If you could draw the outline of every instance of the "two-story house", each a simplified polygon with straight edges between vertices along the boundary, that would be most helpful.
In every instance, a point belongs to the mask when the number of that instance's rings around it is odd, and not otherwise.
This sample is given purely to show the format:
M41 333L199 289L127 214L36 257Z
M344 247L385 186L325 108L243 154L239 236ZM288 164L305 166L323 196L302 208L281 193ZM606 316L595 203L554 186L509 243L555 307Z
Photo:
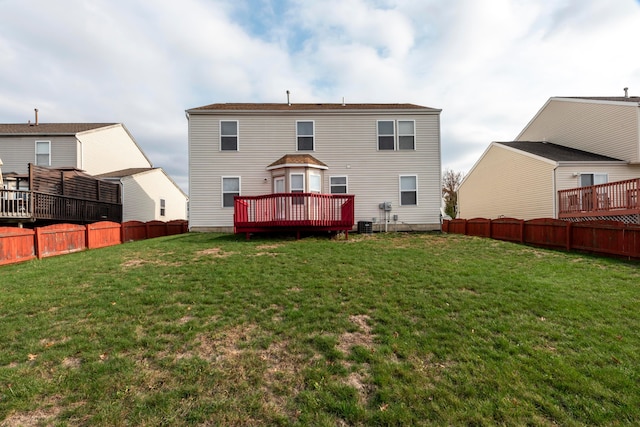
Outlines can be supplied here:
M610 219L637 222L640 213L638 201L640 170L640 97L628 96L625 90L625 97L551 97L512 142L492 142L463 180L458 193L459 215L463 218L482 217L486 218L513 217L527 220L545 217L571 220Z
M151 162L124 125L120 123L39 123L36 115L36 121L32 123L16 124L0 124L0 156L3 162L3 174L13 177L28 177L29 163L39 167L80 170L92 176L109 174L112 182L116 177L122 188L122 217L124 221L131 220L147 221L153 219L163 220L186 219L187 195L164 173L153 173L155 180L142 179L136 180L129 179L129 175L115 176L113 172L136 169L155 170ZM19 179L20 190L29 190L28 178ZM5 179L4 187L8 185Z
M302 194L354 195L355 222L371 222L374 229L415 230L440 230L441 181L440 110L412 104L363 104L219 103L187 110L189 138L190 229L196 231L232 231L234 224L234 196L254 196L274 194ZM283 196L275 207L275 222L289 207L306 203L301 198Z

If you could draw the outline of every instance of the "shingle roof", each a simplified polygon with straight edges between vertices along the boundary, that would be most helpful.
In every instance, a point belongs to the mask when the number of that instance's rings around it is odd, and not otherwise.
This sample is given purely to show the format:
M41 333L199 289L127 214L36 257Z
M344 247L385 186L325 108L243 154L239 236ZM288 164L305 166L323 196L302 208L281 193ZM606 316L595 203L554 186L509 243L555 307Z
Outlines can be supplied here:
M327 165L308 154L287 154L282 157L269 165L268 164L268 168L272 168L277 166L286 165L313 165L323 167L327 167Z
M631 96L627 97L621 96L590 96L584 97L571 96L567 97L553 97L555 98L578 99L604 101L626 102L633 103L640 103L640 96Z
M284 103L217 103L194 108L187 111L283 111L336 110L426 110L439 111L438 109L412 104L405 103L397 104L385 104L377 103L373 104L327 103L294 103L290 104Z
M26 123L24 124L0 124L0 135L34 135L38 134L43 135L74 135L77 133L100 128L114 125L118 123L39 123L38 125Z
M511 142L496 142L496 143L555 161L562 162L581 162L604 161L618 161L622 162L622 160L596 154L555 144L546 142L530 141L515 141Z
M158 168L130 168L121 170L117 171L114 171L98 175L95 177L104 178L119 178L136 175L136 174L153 170Z

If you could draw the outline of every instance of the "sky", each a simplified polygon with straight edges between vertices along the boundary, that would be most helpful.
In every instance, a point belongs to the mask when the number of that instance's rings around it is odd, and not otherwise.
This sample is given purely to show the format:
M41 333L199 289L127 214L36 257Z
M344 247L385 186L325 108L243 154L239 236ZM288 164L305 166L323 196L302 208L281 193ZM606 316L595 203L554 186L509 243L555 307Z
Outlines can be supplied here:
M0 0L0 123L25 123L34 119L34 107L39 109L39 122L123 122L155 167L161 167L188 193L188 124L184 110L214 103L229 102L286 102L286 90L291 92L291 102L348 103L410 103L441 109L442 168L467 173L492 141L512 141L551 96L622 96L627 86L631 96L640 95L640 0L152 0Z

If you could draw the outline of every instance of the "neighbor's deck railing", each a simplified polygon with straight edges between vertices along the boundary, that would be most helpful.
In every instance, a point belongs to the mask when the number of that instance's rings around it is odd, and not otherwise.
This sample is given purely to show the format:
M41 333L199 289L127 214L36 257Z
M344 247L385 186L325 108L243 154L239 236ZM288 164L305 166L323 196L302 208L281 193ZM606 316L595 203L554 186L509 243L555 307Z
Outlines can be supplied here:
M28 219L32 218L33 208L33 197L31 191L17 190L8 190L0 189L0 219L4 218L15 219Z
M59 195L53 195L37 192L18 190L0 190L0 219L17 220L44 220L86 222L107 221L122 222L122 204L90 200Z
M559 218L577 217L584 216L599 216L609 214L621 215L637 213L640 213L640 178L628 180L558 191Z
M293 230L308 229L313 229L335 231L349 231L354 225L354 196L341 194L289 193L278 193L258 196L235 196L234 201L234 228L236 233L262 232L278 229L289 229Z

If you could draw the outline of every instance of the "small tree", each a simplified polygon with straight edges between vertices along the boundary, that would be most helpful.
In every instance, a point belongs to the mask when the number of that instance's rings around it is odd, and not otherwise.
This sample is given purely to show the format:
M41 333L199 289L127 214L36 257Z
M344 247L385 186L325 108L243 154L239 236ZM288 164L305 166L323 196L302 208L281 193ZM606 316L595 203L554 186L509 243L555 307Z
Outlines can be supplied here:
M446 169L443 174L442 183L442 194L445 204L445 213L455 219L457 215L457 198L458 194L457 192L463 178L463 172L456 172L450 169Z

